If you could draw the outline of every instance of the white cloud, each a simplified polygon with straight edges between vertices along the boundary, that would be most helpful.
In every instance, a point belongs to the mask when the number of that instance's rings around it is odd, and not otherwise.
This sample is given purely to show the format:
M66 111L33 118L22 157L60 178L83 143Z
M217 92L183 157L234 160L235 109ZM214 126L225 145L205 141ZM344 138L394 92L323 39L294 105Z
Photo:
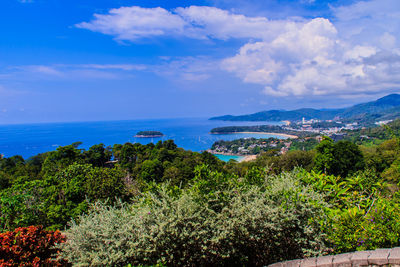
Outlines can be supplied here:
M213 7L201 6L193 6L185 8L178 8L174 11L181 16L191 27L192 32L196 32L202 36L203 38L208 37L225 40L231 38L267 38L269 35L274 34L280 30L281 22L279 21L270 21L264 17L248 17L241 15L233 14L227 11Z
M14 67L15 69L27 72L36 73L45 75L50 76L63 76L63 73L52 66L40 65L31 65L27 66L22 66Z
M349 21L362 18L374 19L386 17L387 18L398 18L400 14L398 10L399 6L398 0L371 0L369 1L358 1L351 5L346 5L334 8L335 16L341 21Z
M119 40L129 40L131 41L146 37L151 37L165 35L178 35L184 33L184 30L186 23L180 16L173 14L162 8L145 8L135 6L131 7L123 7L116 9L111 9L108 14L94 14L95 19L90 22L83 22L76 25L78 28L82 28L114 36Z
M278 96L316 94L317 95L326 93L325 86L343 87L343 81L337 80L339 67L335 59L342 48L337 37L337 32L334 26L326 19L318 18L310 21L304 24L293 24L271 41L263 41L244 45L236 56L223 60L222 67L227 70L235 73L246 82L257 83L265 86L264 93ZM335 76L331 78L330 75Z
M235 56L224 60L221 66L226 70L234 73L247 82L264 85L264 94L283 96L293 95L297 96L324 95L346 95L368 93L378 93L384 90L389 91L399 86L400 61L393 62L393 51L387 51L384 55L381 48L367 45L353 45L342 38L334 25L326 19L316 18L305 24L293 26L290 30L283 32L272 41L263 41L244 45Z
M380 37L380 41L381 47L383 47L385 49L392 49L396 47L396 37L391 34L387 32L386 32Z
M146 70L147 66L139 64L54 64L52 65L36 65L16 66L9 68L12 71L6 75L10 76L22 74L26 77L32 77L35 79L77 79L75 78L84 79L115 79L123 77L125 73L130 73L133 71L141 71Z
M206 80L210 78L212 74L219 70L219 62L211 59L207 57L193 57L175 58L171 59L169 58L165 58L162 64L149 68L158 75L171 79L175 81L183 82L188 81L197 82Z
M336 18L333 22L320 18L313 19L304 24L293 23L292 28L288 27L272 40L265 40L255 43L249 43L243 46L235 56L224 60L222 64L223 68L234 73L245 81L263 85L265 94L280 96L294 95L298 96L317 95L352 95L371 94L390 91L400 87L400 52L396 36L399 36L400 2L391 0L375 0L359 2L353 5L333 9Z
M4 75L0 74L0 79L9 80L20 79L21 75L26 79L55 80L62 80L81 79L85 80L96 79L122 79L131 77L136 72L141 72L145 71L178 82L200 82L209 79L215 71L220 71L219 66L219 61L211 59L208 57L199 56L195 57L163 57L161 63L152 65L134 64L63 64L14 66L8 68L8 73Z
M215 38L225 40L231 38L267 38L272 35L276 35L287 22L281 21L271 21L264 17L247 17L243 15L238 15L218 8L205 6L192 6L184 8L176 8L175 10L169 11L160 7L154 8L145 8L134 6L132 7L123 7L116 9L112 9L106 14L95 14L93 20L89 22L84 22L74 25L77 27L113 36L118 40L123 41L136 41L141 38L147 38L159 36L180 36L199 39Z
M145 65L139 64L82 64L80 65L74 65L75 67L80 68L96 69L103 70L121 70L126 71L141 70L145 70L147 67Z
M107 14L95 14L93 21L80 23L76 26L112 36L117 40L135 42L139 39L160 36L226 40L236 38L248 40L235 55L225 59L219 64L220 68L241 78L243 82L261 85L265 94L277 96L290 96L330 95L343 96L373 94L392 90L400 85L400 49L398 39L400 35L400 2L396 0L372 0L358 2L351 5L332 8L333 19L318 18L308 19L301 18L281 20L271 20L265 17L250 17L214 7L193 6L171 10L160 8L125 7L110 10ZM217 68L216 59L200 59L195 57L169 61L156 68L155 72L161 75L196 81L207 79Z
M375 47L367 46L360 46L358 45L353 48L348 50L344 53L344 59L347 60L362 60L360 59L371 57L371 56L376 54L377 53L377 49Z
M371 0L369 1L359 1L351 5L332 8L335 19L335 24L341 35L344 38L348 41L353 43L354 45L358 43L367 43L370 45L381 47L382 34L386 33L386 35L398 36L400 32L400 24L398 23L400 19L400 2L397 0Z

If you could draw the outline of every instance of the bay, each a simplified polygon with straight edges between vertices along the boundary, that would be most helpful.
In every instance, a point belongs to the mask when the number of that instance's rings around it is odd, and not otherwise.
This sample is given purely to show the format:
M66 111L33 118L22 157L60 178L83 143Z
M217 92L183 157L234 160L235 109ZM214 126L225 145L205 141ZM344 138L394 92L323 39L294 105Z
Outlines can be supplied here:
M244 156L229 155L215 154L214 154L216 157L223 161L227 162L232 159L237 161L240 162L243 158L244 160Z
M59 146L64 146L78 141L83 142L80 148L88 149L91 145L102 143L106 145L121 144L128 142L138 142L144 144L172 139L180 147L185 149L199 152L209 149L216 140L232 140L245 137L266 138L270 137L285 138L278 135L254 134L249 133L216 135L209 133L212 128L226 126L255 125L269 124L270 125L278 125L282 123L278 122L235 122L211 121L206 118L180 118L178 119L156 119L146 120L112 121L82 122L58 123L24 124L14 125L0 125L0 153L7 157L18 155L28 158L36 154L54 150ZM143 130L151 130L160 131L166 135L158 138L135 138L134 136L137 132Z

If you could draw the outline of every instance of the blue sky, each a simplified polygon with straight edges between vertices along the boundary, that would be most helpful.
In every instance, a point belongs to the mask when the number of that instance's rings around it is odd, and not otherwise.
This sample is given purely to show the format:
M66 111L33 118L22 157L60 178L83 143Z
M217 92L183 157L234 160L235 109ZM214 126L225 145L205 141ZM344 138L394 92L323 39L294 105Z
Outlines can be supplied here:
M73 0L69 1L49 0L3 0L0 7L1 32L0 47L0 124L40 122L106 120L178 117L204 117L227 114L242 114L271 109L291 109L304 107L327 108L341 107L374 99L393 92L400 92L400 2L396 0L371 0L367 1L343 0L330 1L322 0L215 0L193 1Z

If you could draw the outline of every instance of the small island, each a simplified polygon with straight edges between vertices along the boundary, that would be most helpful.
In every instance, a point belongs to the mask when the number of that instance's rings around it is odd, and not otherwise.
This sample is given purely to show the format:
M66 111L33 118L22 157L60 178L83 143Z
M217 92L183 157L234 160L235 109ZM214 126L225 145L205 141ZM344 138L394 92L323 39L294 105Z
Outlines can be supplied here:
M133 137L144 138L148 138L161 137L165 135L162 132L158 131L140 131Z

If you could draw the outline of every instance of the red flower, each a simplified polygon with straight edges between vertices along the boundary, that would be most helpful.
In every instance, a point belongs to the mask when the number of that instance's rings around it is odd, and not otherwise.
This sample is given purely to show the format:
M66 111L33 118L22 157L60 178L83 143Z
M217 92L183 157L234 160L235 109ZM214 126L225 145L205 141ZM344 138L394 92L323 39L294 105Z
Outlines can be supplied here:
M41 226L30 226L28 227L21 227L9 232L4 233L0 233L0 241L1 245L0 250L0 266L3 267L19 265L40 266L46 265L59 266L65 265L67 263L57 261L52 259L58 252L54 245L65 242L65 237L58 231L47 231Z

